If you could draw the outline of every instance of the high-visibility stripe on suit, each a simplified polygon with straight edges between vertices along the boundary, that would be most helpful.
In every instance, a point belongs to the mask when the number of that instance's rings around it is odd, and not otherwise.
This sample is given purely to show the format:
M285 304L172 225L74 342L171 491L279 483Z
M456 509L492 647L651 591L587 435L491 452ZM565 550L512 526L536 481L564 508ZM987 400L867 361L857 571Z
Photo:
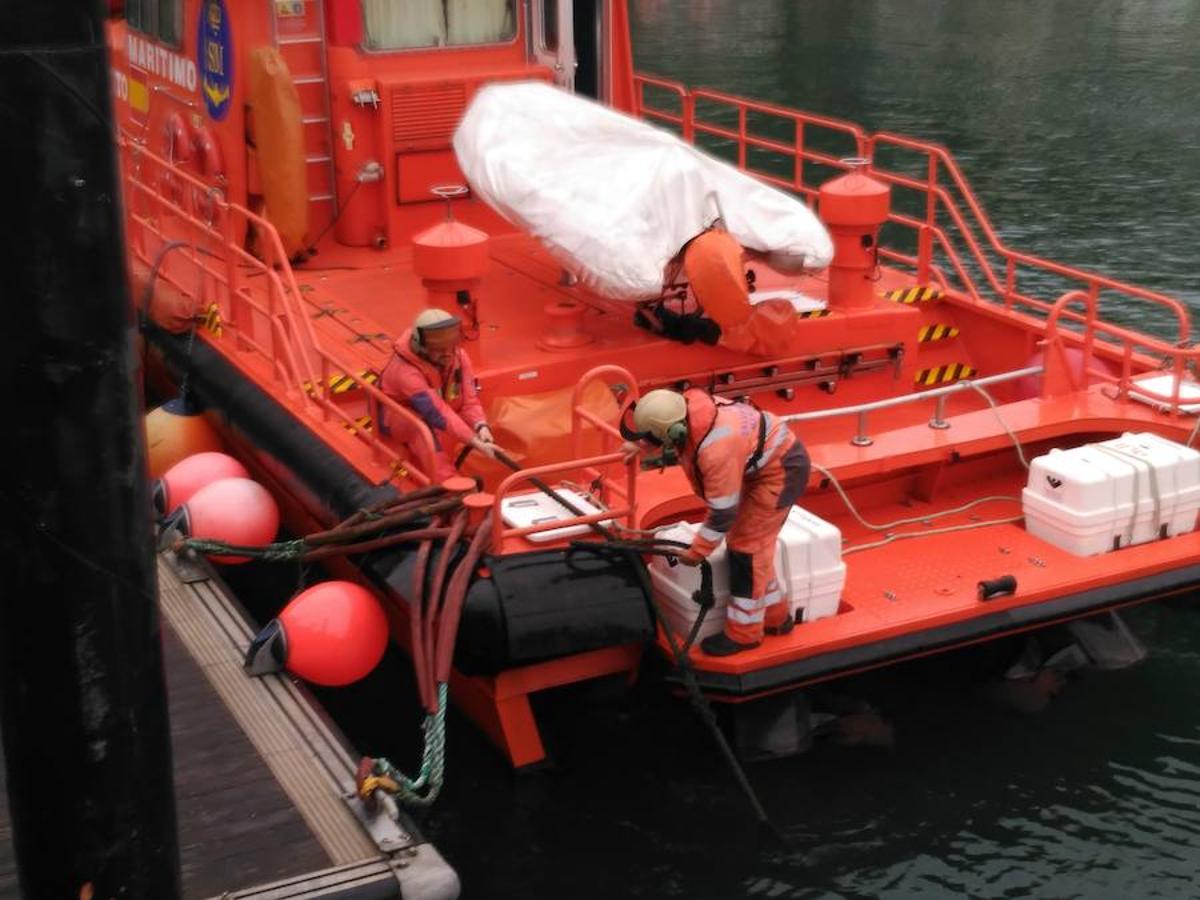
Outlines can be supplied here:
M806 451L783 421L748 404L716 401L702 390L686 390L688 437L679 454L680 464L698 495L707 502L708 514L690 549L705 558L725 539L729 556L731 601L727 611L725 634L737 643L752 644L762 641L765 626L779 627L789 616L774 571L775 544L790 509L805 489L810 467Z

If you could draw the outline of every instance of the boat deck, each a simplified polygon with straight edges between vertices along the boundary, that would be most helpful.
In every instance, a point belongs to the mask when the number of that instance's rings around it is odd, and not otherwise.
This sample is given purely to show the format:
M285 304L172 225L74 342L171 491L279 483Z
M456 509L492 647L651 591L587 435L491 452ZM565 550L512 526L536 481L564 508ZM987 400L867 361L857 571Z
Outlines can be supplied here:
M178 837L184 898L339 896L353 885L376 891L370 896L456 897L458 878L404 816L401 822L360 819L362 805L343 799L352 794L355 760L341 738L289 679L277 675L251 680L241 670L241 655L251 630L220 582L208 576L207 567L175 569L160 559L160 600L164 621L164 656L169 698ZM20 898L6 793L0 793L0 899Z
M838 615L799 624L788 636L768 637L760 647L725 659L706 657L694 646L690 654L703 686L745 697L783 683L805 683L944 648L1075 617L1091 611L1154 599L1189 589L1200 574L1200 530L1083 559L1029 533L1021 522L1003 522L1023 514L1020 499L1027 473L1014 462L1010 468L1001 461L981 461L938 490L935 498L921 499L918 479L882 482L873 489L850 492L862 516L874 525L914 518L918 521L881 530L869 529L855 520L829 485L813 488L800 503L841 529L847 574ZM1015 577L1018 589L1011 595L981 600L978 582L1008 575ZM1000 497L955 514L926 518L983 497Z

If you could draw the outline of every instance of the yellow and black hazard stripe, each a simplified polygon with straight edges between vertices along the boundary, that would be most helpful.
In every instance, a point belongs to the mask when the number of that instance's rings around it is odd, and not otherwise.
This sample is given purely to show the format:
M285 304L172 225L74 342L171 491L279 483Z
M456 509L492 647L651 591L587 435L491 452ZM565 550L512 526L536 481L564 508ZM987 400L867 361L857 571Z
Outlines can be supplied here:
M943 296L943 292L935 286L917 286L882 292L882 296L886 299L903 304L911 304L927 302L939 299Z
M975 374L975 370L972 366L962 363L953 363L921 370L916 373L914 379L915 383L920 386L933 386L941 384L946 384L969 378Z
M919 329L918 336L919 343L926 343L947 340L956 337L959 333L959 328L946 324L930 324Z
M356 434L360 428L364 431L370 432L373 427L373 422L371 416L365 415L355 419L353 423L348 422L343 423L343 427L352 434Z
M798 312L797 316L802 319L820 318L829 316L831 311L826 308Z
M368 369L359 372L356 379L345 373L335 373L329 376L327 384L331 393L340 394L358 389L361 383L375 385L381 376L373 370ZM304 387L307 392L313 393L313 382L305 382Z
M203 310L201 316L201 326L215 336L220 337L223 331L221 314L218 304L214 302Z
M379 374L370 369L360 371L357 375L357 380L344 373L337 373L330 376L328 383L332 393L338 394L358 389L360 383L375 384L379 378Z

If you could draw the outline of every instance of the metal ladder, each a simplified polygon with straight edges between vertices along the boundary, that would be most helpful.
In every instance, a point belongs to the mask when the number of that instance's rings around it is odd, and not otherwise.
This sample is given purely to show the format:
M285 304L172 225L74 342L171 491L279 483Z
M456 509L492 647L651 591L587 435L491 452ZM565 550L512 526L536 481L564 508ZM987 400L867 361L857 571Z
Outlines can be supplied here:
M275 45L288 67L299 96L304 133L309 209L309 235L320 234L336 216L337 206L333 160L323 6L322 0L285 0L272 3L272 33Z

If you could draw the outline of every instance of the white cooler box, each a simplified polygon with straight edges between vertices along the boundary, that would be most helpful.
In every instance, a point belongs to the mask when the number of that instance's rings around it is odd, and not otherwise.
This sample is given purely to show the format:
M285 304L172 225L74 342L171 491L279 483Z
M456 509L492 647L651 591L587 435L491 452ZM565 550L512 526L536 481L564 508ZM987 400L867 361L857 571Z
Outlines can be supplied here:
M1022 494L1026 531L1076 555L1087 556L1194 530L1200 503L1200 452L1150 433L1127 433L1118 438L1065 450L1054 450L1031 461L1027 484Z
M841 558L841 534L838 528L799 507L793 507L779 535L775 563L777 580L793 615L804 623L836 614L845 581L846 567ZM700 587L700 568L680 565L670 566L665 558L653 557L648 565L654 589L664 615L674 630L686 636L700 610L691 597ZM715 605L706 617L698 637L703 638L722 629L730 594L726 547L723 542L709 557L713 572ZM689 543L700 526L683 521L657 533L660 538Z

